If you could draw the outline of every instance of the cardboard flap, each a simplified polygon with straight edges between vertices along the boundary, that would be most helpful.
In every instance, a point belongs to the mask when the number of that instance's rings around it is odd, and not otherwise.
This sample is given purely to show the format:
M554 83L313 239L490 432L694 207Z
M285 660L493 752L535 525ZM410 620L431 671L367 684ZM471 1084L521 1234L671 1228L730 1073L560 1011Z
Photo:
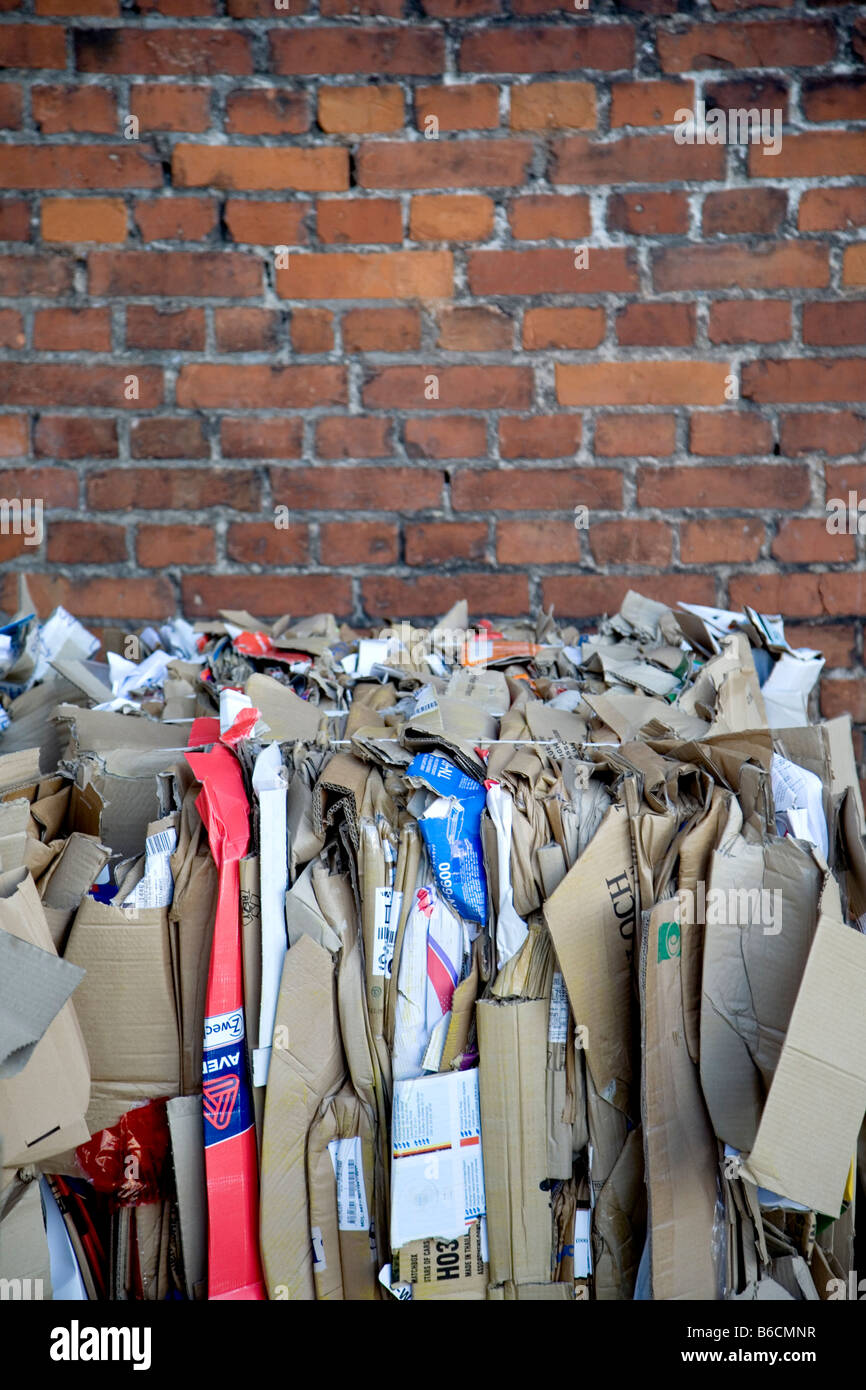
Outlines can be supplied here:
M0 1081L17 1075L31 1058L36 1045L83 977L84 972L58 957L54 951L48 951L0 930Z

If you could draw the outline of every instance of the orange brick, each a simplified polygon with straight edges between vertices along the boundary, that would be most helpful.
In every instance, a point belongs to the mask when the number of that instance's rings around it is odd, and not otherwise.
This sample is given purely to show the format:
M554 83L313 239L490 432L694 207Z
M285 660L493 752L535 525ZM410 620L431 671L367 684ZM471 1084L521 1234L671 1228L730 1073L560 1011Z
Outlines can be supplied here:
M416 241L456 241L483 240L491 235L493 228L494 205L492 199L483 195L423 195L412 198L410 210L410 238Z
M107 308L53 309L38 310L34 317L33 346L38 350L48 350L73 352L90 351L108 351L111 347L111 330L110 313Z
M513 345L514 327L512 320L496 306L479 306L449 307L440 313L437 346L447 350L460 351L496 351L507 350Z
M319 458L336 459L377 458L386 457L393 452L389 441L390 423L386 418L352 416L348 417L332 417L319 420L316 427L315 450Z
M225 221L232 239L236 242L275 247L281 245L293 246L305 243L307 239L304 218L312 207L312 203L293 203L256 201L228 199L225 208Z
M612 89L610 121L611 128L626 126L647 127L674 125L677 111L685 108L694 111L694 84L690 82L658 81L632 81L613 84Z
M483 420L467 416L407 419L404 428L406 452L410 458L454 459L484 457L487 451L486 425Z
M63 199L58 198L43 198L41 208L41 223L43 239L47 241L79 243L83 242L116 243L124 242L127 234L126 210L121 200L105 198Z
M275 89L257 89L252 91L236 90L228 95L226 105L226 131L247 135L272 134L292 134L305 132L309 126L308 98L305 93Z
M451 297L453 281L452 256L448 251L397 251L389 253L359 253L301 254L291 257L290 268L276 271L277 293L292 299L431 299Z
M294 147L253 147L176 144L172 156L172 174L175 187L208 186L230 190L339 191L349 187L348 150L335 147L302 148Z
M104 88L89 85L69 88L57 87L34 87L32 93L33 119L43 135L50 135L69 131L108 134L117 134L119 130L115 99L112 93Z
M673 415L620 413L616 415L602 415L596 420L594 453L599 457L664 457L670 455L675 448L676 420Z
M692 454L702 455L729 456L747 454L766 454L771 451L773 439L771 423L754 413L730 410L721 412L702 412L691 417L689 449Z
M679 362L635 361L623 363L556 364L557 398L562 405L651 404L665 405L680 404L724 404L725 386L729 369L726 364L690 360Z
M324 353L331 351L334 345L333 314L328 310L313 308L308 309L297 309L292 313L291 328L291 339L294 350L303 354Z
M403 218L401 205L395 200L372 198L345 200L325 200L317 202L317 231L319 240L326 243L358 244L400 243L403 237Z
M586 195L550 195L544 194L519 197L510 203L509 216L513 237L518 240L574 239L588 236L591 231L590 201Z
M544 82L511 87L511 128L521 130L534 130L560 128L594 129L596 122L595 88L589 82Z
M435 128L429 123L430 117L435 117L440 132L474 129L493 129L499 125L499 89L493 84L480 83L471 85L444 87L422 87L417 89L415 95L416 123L419 130L425 131Z
M220 351L232 352L270 351L277 346L279 329L279 316L276 312L255 307L238 306L214 309L214 328L217 345Z
M404 118L402 89L397 86L376 86L371 84L363 87L334 87L320 86L318 97L318 121L321 129L329 133L355 133L388 132L402 130Z
M143 84L132 86L130 96L130 113L138 117L142 131L180 131L197 133L206 131L210 127L209 87Z
M581 555L580 533L571 521L554 520L536 521L518 521L498 520L496 535L496 559L498 564L522 564L534 566L541 564L579 563ZM563 498L563 505L567 506L569 499Z
M24 457L28 452L29 421L27 416L13 416L7 415L0 418L0 457L4 458L17 457Z
M216 226L216 206L212 199L176 197L136 202L135 219L144 241L169 240L199 241L207 237Z
M708 333L709 341L717 343L776 342L788 339L791 334L791 306L788 302L772 300L715 301L710 306Z
M421 338L421 326L420 315L416 309L387 309L350 310L344 315L342 323L343 344L345 352L401 352L419 348Z
M688 564L746 564L755 562L758 558L764 538L765 529L763 522L752 518L735 517L722 520L705 520L682 523L680 529L680 557L682 562Z
M525 418L504 415L499 421L500 454L504 458L548 459L569 457L575 453L580 444L582 432L582 418L576 415L536 416Z
M576 349L589 349L597 346L605 335L605 314L603 308L530 308L525 311L523 326L523 346L530 350L557 348Z

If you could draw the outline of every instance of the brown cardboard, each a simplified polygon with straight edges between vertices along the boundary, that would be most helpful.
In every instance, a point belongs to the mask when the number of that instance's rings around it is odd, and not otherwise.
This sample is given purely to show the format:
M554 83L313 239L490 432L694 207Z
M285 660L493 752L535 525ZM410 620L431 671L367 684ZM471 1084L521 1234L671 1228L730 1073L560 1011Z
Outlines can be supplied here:
M652 1297L656 1300L713 1299L720 1297L719 1278L713 1254L717 1193L716 1177L718 1150L701 1093L697 1070L691 1059L684 1035L680 951L680 898L660 902L652 909L642 945L641 976L644 1070L642 1091L651 1266Z
M68 1000L49 1024L24 1067L11 1078L0 1081L0 1140L4 1165L30 1164L60 1153L88 1140L90 1133L84 1118L88 1103L90 1076L87 1052L73 1001ZM54 949L32 878L26 870L20 869L0 876L0 929L52 956Z
M548 1010L546 1000L482 1001L476 1006L480 1061L479 1076L491 1281L496 1284L511 1280L517 1283L542 1282L551 1278L552 1252L552 1219L548 1197L539 1185L547 1178L545 1079L547 1063Z
M392 1253L393 1283L410 1283L412 1299L416 1301L444 1300L453 1301L484 1301L487 1296L489 1269L485 1256L481 1222L475 1222L460 1240L447 1241L434 1239L411 1242Z
M370 1301L378 1297L378 1286L375 1249L370 1240L370 1223L361 1228L362 1203L369 1216L372 1211L374 1163L372 1128L366 1111L350 1086L344 1086L336 1095L325 1100L310 1130L307 1149L307 1167L316 1296L320 1300ZM353 1208L341 1221L335 1165L329 1147L339 1139L359 1139L361 1164L352 1187Z
M184 1281L187 1295L190 1300L202 1300L207 1298L207 1213L202 1104L200 1095L173 1097L167 1104L167 1114L170 1131Z

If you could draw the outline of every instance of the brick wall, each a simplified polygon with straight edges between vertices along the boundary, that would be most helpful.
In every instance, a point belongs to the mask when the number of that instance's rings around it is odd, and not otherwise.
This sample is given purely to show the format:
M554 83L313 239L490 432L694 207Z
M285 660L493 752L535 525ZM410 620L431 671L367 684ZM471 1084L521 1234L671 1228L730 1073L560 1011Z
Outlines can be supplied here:
M825 500L866 490L866 18L862 6L782 0L758 9L745 0L590 0L587 10L535 0L319 0L318 12L294 0L288 13L266 0L34 0L21 11L0 0L0 448L3 495L44 499L44 543L0 535L0 603L12 606L15 571L25 568L42 609L58 601L93 622L245 606L263 615L331 609L358 622L436 614L464 593L474 614L509 615L549 605L582 621L615 609L628 585L659 597L782 610L798 640L823 647L834 678L824 682L824 709L866 719L862 656L863 540L826 532ZM784 112L783 147L676 143L674 115L701 99L709 112L748 107Z

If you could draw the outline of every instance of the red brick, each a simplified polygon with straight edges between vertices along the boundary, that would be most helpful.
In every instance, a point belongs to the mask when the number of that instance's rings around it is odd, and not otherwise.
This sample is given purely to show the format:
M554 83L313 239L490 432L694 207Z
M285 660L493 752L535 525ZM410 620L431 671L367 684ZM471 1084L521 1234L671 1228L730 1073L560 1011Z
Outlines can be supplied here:
M541 194L524 196L514 199L509 206L509 216L513 238L517 240L571 239L588 236L591 232L591 220L588 196L584 195L551 195Z
M123 511L138 510L194 510L224 505L236 510L255 511L260 509L261 489L259 480L252 471L237 469L219 469L210 466L195 468L122 468L88 474L86 481L87 505L97 510Z
M315 451L318 457L330 459L379 458L388 457L393 451L389 441L390 421L382 418L352 416L324 418L318 421L316 426Z
M2 82L0 86L0 128L7 129L20 129L22 120L22 89L20 85L9 82Z
M753 518L734 517L721 520L706 519L680 523L680 559L683 564L751 564L758 559L764 538L765 527L762 521Z
M557 620L561 622L568 618L597 618L605 614L611 615L617 612L628 590L636 587L636 579L630 575L578 576L569 575L545 578L542 586L543 602L545 609L554 604ZM665 603L670 602L672 593L676 593L678 601L714 605L716 596L713 575L677 574L641 575L637 584L641 594Z
M312 209L312 203L288 203L228 199L225 206L225 222L231 237L236 242L274 247L283 245L290 246L304 244L307 239L305 219Z
M424 12L430 16L442 19L459 19L472 18L499 14L501 9L500 0L422 0Z
M664 457L670 455L675 448L676 420L673 415L619 413L615 415L602 415L596 420L594 450L596 456L611 457L643 456L648 457Z
M0 347L12 349L19 349L24 347L26 342L22 317L18 311L10 309L0 309Z
M52 520L46 528L46 560L50 563L73 564L93 564L96 557L101 564L125 563L127 558L126 531L123 527L107 523Z
M296 352L308 354L329 352L334 348L333 314L327 309L294 309L291 321L291 339L293 348Z
M525 311L523 325L523 345L526 349L533 350L556 348L589 349L598 345L605 336L605 316L603 308L530 308Z
M486 240L493 232L494 206L492 199L482 195L446 195L419 196L412 198L410 209L410 238L415 241L436 240L451 241Z
M64 32L62 27L22 24L3 25L2 66L9 69L62 69L66 67Z
M176 144L172 156L172 176L175 187L207 186L230 190L260 190L340 191L348 188L348 150L335 147L302 148L289 146L274 147Z
M436 346L447 350L458 351L498 351L507 350L513 346L514 323L503 311L492 305L447 307L439 314L439 333Z
M34 435L35 455L59 458L114 457L118 452L116 420L110 419L55 416L42 414L37 420Z
M703 181L724 179L725 151L719 146L676 145L671 133L654 135L621 136L615 141L600 142L584 136L565 137L554 142L554 169L550 181L565 184L617 184L633 182Z
M858 498L866 496L866 466L861 462L851 464L827 465L825 469L827 497L841 498L846 499L850 490L857 493Z
M626 363L556 364L557 398L561 404L576 406L586 405L639 404L673 405L684 404L722 405L725 399L725 386L729 368L723 363L690 360L686 361L631 361Z
M378 309L350 310L343 316L342 325L343 347L346 353L367 352L401 352L416 349L420 346L421 328L420 314L417 309L398 308L394 309Z
M622 503L622 474L614 470L571 466L561 469L523 469L463 470L456 475L451 486L452 504L456 510L508 511L515 510L570 510L575 501L593 508L618 509Z
M314 468L270 470L274 502L287 504L290 509L305 510L415 511L441 505L442 475L439 471L407 467L384 468L378 467L358 467L338 468L319 465Z
M121 189L129 187L152 188L162 185L162 174L158 159L152 151L146 148L139 151L128 146L20 145L0 147L0 185L8 189L16 188L42 191L50 189Z
M192 418L176 418L154 417L134 421L130 428L130 450L132 458L179 459L206 458L209 452L200 420Z
M745 603L763 612L783 612L786 618L824 616L823 584L829 576L815 573L799 573L783 574L775 572L768 574L753 574L733 575L728 582L728 600L731 607L740 607Z
M594 129L596 125L596 99L594 86L588 82L541 82L512 86L510 96L510 125L513 130L536 130L565 128L580 129Z
M420 131L430 128L425 124L430 116L435 116L440 133L458 130L481 129L493 129L499 126L499 90L494 84L479 83L462 86L442 87L419 87L415 93L416 126Z
M827 121L837 123L866 120L866 81L859 77L809 79L804 85L802 99L803 110L806 120L813 122Z
M0 240L7 241L29 241L30 208L26 200L12 199L1 199L0 204Z
M866 242L847 247L843 256L843 264L842 281L843 285L859 285L866 284Z
M831 719L841 715L850 714L853 720L858 723L866 722L866 681L861 678L836 678L822 681L820 689L820 703L822 716L826 719Z
M304 133L309 127L309 107L306 93L270 88L250 90L236 90L228 94L226 102L226 131L232 134L251 135L275 135Z
M401 87L394 85L375 86L367 85L358 87L334 87L320 86L318 94L318 125L326 133L355 133L390 132L402 130L404 121L404 102Z
M42 236L45 241L68 242L124 242L127 234L127 218L125 206L120 199L91 198L87 199L53 199L43 198L41 206L41 218Z
M862 358L836 358L828 359L811 359L765 360L743 364L741 378L741 394L745 398L760 402L824 403L866 400L866 374Z
M232 307L214 309L214 329L218 350L225 352L249 352L271 350L277 345L279 315L274 311L249 307Z
M167 240L199 241L209 236L216 226L216 204L210 199L175 197L136 202L135 219L144 241Z
M791 307L788 302L772 300L733 300L713 302L710 306L708 333L709 340L715 343L776 342L789 339L791 332Z
M75 63L77 71L87 73L134 74L194 77L250 74L253 70L248 38L241 33L197 27L154 29L81 29L74 31Z
M176 396L179 405L186 408L214 409L296 409L322 405L345 404L347 400L345 369L339 366L317 365L187 364L182 367L178 376Z
M633 303L628 305L618 314L615 322L617 339L620 344L632 346L656 345L669 346L688 346L694 343L696 316L695 305L679 303Z
M288 269L278 269L276 273L277 293L292 299L424 299L447 298L451 296L453 283L452 254L446 251L395 251L390 253L362 252L344 252L300 254L291 258Z
M490 140L463 139L459 141L392 142L388 141L362 142L357 158L357 178L360 186L370 188L458 188L519 186L524 182L533 151L531 141L514 139Z
M66 15L78 17L83 16L117 17L119 6L119 0L35 0L35 13L45 16L61 16Z
M632 564L662 567L671 563L672 533L669 525L656 521L629 521L620 519L615 521L596 522L590 526L588 534L589 544L597 564Z
M866 300L849 302L815 303L804 305L802 334L805 343L837 345L854 345L866 342Z
M48 468L26 468L14 469L3 467L3 492L8 499L19 497L40 497L45 508L75 508L78 502L78 478L76 473L70 469Z
M302 451L303 421L297 418L279 419L243 419L222 419L221 424L221 451L225 458L300 458Z
M788 519L781 523L771 547L771 553L774 558L783 562L804 563L829 563L855 560L854 536L846 534L839 535L828 533L825 519Z
M782 178L828 178L847 175L861 175L866 173L866 130L822 131L786 135L778 155L762 159L763 151L753 146L749 154L749 177Z
M167 568L174 566L213 563L215 559L215 540L213 531L206 526L184 525L140 526L137 533L136 551L139 564L146 567Z
M580 445L582 430L581 417L572 415L534 416L526 418L503 416L499 422L500 455L504 458L548 459L572 457Z
M320 553L323 563L330 565L347 565L392 564L398 560L399 551L397 527L392 523L378 522L324 523L320 528Z
M453 459L482 457L487 453L486 428L484 421L473 417L445 417L407 419L404 428L406 452L412 458Z
M326 200L317 202L317 232L319 240L325 243L348 244L400 243L403 237L403 219L401 206L396 200L368 198L348 201Z
M733 411L725 411L717 413L705 412L691 416L689 449L692 454L702 455L729 456L744 454L766 454L772 450L772 428L770 422L755 414Z
M790 625L786 623L786 636L792 648L805 647L820 651L825 655L826 668L850 667L855 663L856 653L856 635L852 627L846 624L835 625L815 624L799 624Z
M829 284L828 248L815 243L772 242L761 245L726 244L665 248L654 254L654 288L658 291L737 288L748 289L821 288Z
M539 248L516 251L506 250L482 250L471 252L468 259L468 277L471 292L475 295L531 295L549 293L584 294L637 291L638 283L634 254L631 250L613 249L599 249L592 247L589 251L587 268L575 268L575 250L568 248Z
M692 111L694 104L694 84L690 82L660 81L631 81L612 84L611 94L610 127L615 128L625 126L645 127L674 125L677 111L686 108Z
M50 371L41 363L7 363L0 365L0 404L49 406L101 406L126 409L150 408L162 403L164 385L162 368L125 363L85 367L79 364L52 364ZM138 399L126 399L127 376L137 377L139 394Z
M729 79L712 77L705 80L704 95L708 111L714 108L725 111L742 109L781 110L785 121L789 120L790 93L787 82L776 77L754 72L746 76L739 76Z
M634 235L682 235L687 232L689 223L688 202L685 194L676 192L667 193L641 192L639 193L613 194L609 197L607 207L607 223L609 230L627 232Z
M74 352L95 351L109 351L111 347L111 334L110 311L106 308L90 309L52 309L38 310L34 316L33 347L38 350L46 350Z
M483 522L443 522L424 524L410 521L406 526L406 563L412 565L434 565L465 562L482 562L486 559L487 541L487 525Z
M126 308L126 343L129 348L178 350L183 351L202 351L205 345L205 318L203 309L164 310L145 305L137 305Z
M250 297L261 293L263 267L254 255L231 251L221 250L216 252L161 251L95 252L89 256L89 288L92 295L119 297L129 296Z
M307 526L291 525L291 518L289 528L277 527L274 522L232 523L228 528L226 540L226 554L229 559L246 564L258 564L278 567L305 563L309 557L309 548Z
M426 367L419 365L384 367L377 370L362 389L364 406L387 407L391 406L403 409L443 409L466 408L481 410L502 408L525 409L531 405L532 389L532 375L530 369L518 366L470 366ZM425 391L430 375L437 377L439 398L426 400Z
M439 76L443 69L444 41L442 35L429 29L409 29L397 26L375 29L340 28L317 25L314 29L296 29L282 33L272 31L270 37L273 71L282 76L301 75L329 76L341 74L402 75Z
M119 618L125 621L145 620L150 621L174 611L177 605L171 581L167 577L130 578L123 575L106 577L69 579L63 576L47 576L28 572L28 585L39 614L46 616L59 605L82 620Z
M781 68L819 65L834 59L836 52L835 34L831 22L785 18L784 20L740 23L695 24L680 28L675 32L658 31L657 44L662 71L674 73L711 68Z
M352 611L351 578L321 574L287 575L235 575L217 576L205 573L196 575L184 575L181 580L183 610L191 616L211 617L224 609L238 606L266 618L281 616L288 611L299 616L325 611L346 617Z
M799 204L798 227L800 231L845 230L866 225L866 187L818 188L804 191Z
M197 133L206 131L211 124L208 88L203 87L156 84L132 85L130 93L130 113L138 117L142 131L179 131Z
M783 465L750 465L741 467L706 466L649 468L643 467L638 470L638 506L643 507L658 507L667 509L698 508L733 508L739 510L774 511L787 508L799 509L807 505L809 498L809 480L806 468Z
M778 233L787 209L787 194L785 190L769 188L752 188L748 189L735 189L708 193L704 198L702 224L704 235L725 234L759 234L770 235Z
M496 534L496 559L498 564L525 565L578 563L581 555L580 533L571 521L550 520L538 521L516 521L498 520Z
M822 452L832 455L854 454L866 447L866 417L856 415L852 412L798 413L785 413L780 418L780 445L782 454L793 456L803 453Z
M23 457L28 453L28 417L6 415L0 419L0 458Z
M64 87L34 87L32 93L33 118L37 128L45 136L69 131L108 134L118 134L118 119L114 95L104 88L94 86Z
M414 575L406 579L385 576L367 577L362 581L363 605L371 617L405 617L438 615L461 598L466 598L471 612L492 616L526 612L528 607L528 583L526 575L460 572L454 575Z
M585 69L612 70L631 68L634 56L634 36L629 26L604 24L577 28L534 26L529 28L481 29L468 35L461 43L459 65L462 72L540 73L581 71Z

